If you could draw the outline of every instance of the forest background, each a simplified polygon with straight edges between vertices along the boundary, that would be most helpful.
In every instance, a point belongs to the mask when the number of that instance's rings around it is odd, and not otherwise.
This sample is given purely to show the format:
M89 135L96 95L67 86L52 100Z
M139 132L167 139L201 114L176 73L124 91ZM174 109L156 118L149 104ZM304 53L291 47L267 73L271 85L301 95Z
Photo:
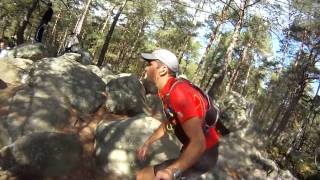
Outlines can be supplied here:
M320 98L318 94L320 85L319 67L320 33L320 2L315 0L133 0L54 0L53 5L54 15L46 30L43 42L54 55L63 53L66 38L69 33L74 32L79 36L82 49L88 50L92 56L96 65L100 66L109 63L114 71L133 73L143 76L144 63L140 60L140 52L147 52L160 47L169 49L176 53L180 63L181 73L205 90L215 99L220 99L227 95L229 91L236 91L253 104L253 120L258 124L257 131L265 141L266 147L271 156L283 167L290 169L297 177L305 177L317 171L314 161L314 156L320 143L320 123L319 112ZM11 46L32 42L41 17L47 9L46 0L0 0L0 38L5 40ZM294 158L288 154L295 154Z

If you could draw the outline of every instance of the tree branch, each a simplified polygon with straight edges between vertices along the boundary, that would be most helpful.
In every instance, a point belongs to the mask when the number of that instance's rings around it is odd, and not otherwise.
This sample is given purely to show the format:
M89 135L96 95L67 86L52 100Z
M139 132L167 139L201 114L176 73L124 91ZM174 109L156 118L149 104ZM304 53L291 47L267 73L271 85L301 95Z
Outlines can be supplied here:
M203 8L194 7L180 2L173 0L170 1L173 3L180 4L180 5L190 8L195 9L202 12L211 14L213 13L208 11L201 9Z
M69 8L69 6L62 0L60 0L65 6L68 10Z
M222 0L217 0L220 2L226 5L230 8L234 10L235 12L239 11L237 10L231 6L231 5L226 2L225 2ZM231 1L233 0L229 0ZM240 10L240 7L239 8Z
M256 1L251 4L250 4L246 6L245 5L245 9L256 4L260 2L262 0L256 0Z

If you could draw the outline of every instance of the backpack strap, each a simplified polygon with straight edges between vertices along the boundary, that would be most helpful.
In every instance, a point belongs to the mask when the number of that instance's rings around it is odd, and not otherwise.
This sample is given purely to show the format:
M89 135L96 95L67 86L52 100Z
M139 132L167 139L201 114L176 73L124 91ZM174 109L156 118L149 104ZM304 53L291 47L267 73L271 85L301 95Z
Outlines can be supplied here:
M180 78L178 78L177 81L174 82L167 93L166 94L164 98L165 101L167 106L166 109L164 109L165 114L169 121L172 121L176 115L176 112L171 108L170 103L170 96L171 92L177 84L181 83L186 79Z
M196 86L186 79L182 78L178 78L177 81L175 81L168 92L165 96L164 98L167 106L165 110L164 110L166 115L169 120L171 120L176 116L176 112L171 108L170 103L170 96L172 91L178 83L187 82L195 89L201 93L203 97L207 99L208 105L208 109L203 111L205 112L204 127L205 131L206 131L211 127L215 127L218 121L220 112L219 109L216 104L212 103L211 99L208 94L203 91L203 90ZM211 110L209 109L214 109L212 110L216 112L215 113L211 113L209 117L208 110ZM212 123L212 117L214 121Z
M204 98L206 98L206 99L208 103L208 109L206 110L205 123L205 128L207 129L211 127L215 127L219 119L220 111L218 107L211 99L209 95L200 88L189 81L185 79L181 78L178 78L182 80L186 81L194 88L201 93ZM207 112L211 110L212 111L214 111L214 114L213 112ZM171 89L170 89L169 93L171 93ZM211 113L209 114L207 113ZM213 123L212 121L213 119Z

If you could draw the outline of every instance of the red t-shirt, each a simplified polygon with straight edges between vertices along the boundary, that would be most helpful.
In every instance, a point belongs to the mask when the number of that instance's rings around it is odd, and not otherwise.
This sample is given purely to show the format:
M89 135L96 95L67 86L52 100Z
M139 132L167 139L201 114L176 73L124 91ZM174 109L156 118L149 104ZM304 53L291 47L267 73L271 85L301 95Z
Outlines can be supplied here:
M178 138L185 147L189 143L189 139L184 132L181 125L182 124L192 118L197 117L204 122L205 113L208 108L208 103L206 99L197 89L193 88L191 84L187 81L178 82L173 88L170 93L170 98L166 97L170 90L172 86L177 80L176 78L170 78L162 89L159 93L164 105L164 108L168 108L168 103L170 104L170 108L176 113L175 122L176 120L176 126L174 126L175 133ZM207 149L211 148L218 143L219 136L214 128L210 128L208 133L205 134L206 140L206 145ZM171 102L166 102L169 100Z

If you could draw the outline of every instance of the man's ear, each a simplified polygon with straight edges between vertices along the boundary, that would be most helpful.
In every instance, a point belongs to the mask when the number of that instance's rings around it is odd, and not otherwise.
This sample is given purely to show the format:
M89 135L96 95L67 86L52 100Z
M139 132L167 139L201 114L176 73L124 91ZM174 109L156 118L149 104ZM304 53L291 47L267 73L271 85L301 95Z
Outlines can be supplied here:
M168 68L166 66L162 66L160 69L159 74L160 72L160 76L163 76L167 74L168 72Z

